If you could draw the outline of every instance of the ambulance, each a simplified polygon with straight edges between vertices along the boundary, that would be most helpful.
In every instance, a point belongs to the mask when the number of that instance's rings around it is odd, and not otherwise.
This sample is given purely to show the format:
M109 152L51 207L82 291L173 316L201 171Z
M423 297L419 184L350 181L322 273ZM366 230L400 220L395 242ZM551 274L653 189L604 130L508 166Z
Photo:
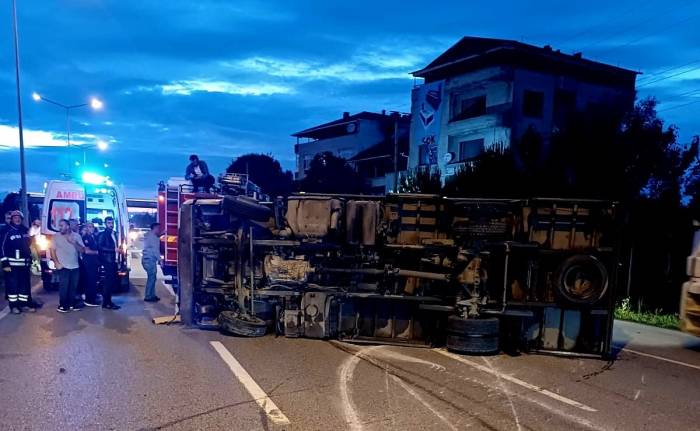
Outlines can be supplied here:
M57 285L57 277L54 273L55 266L47 251L53 236L59 232L59 220L65 220L76 219L83 223L88 221L93 222L98 233L105 229L104 220L108 217L113 217L119 251L117 259L121 290L128 290L129 282L130 261L128 257L128 235L129 225L126 200L123 190L120 186L114 184L109 178L90 172L85 172L82 176L82 181L74 181L54 180L47 182L45 192L41 215L41 231L45 237L39 245L42 252L42 279L46 290L54 290Z

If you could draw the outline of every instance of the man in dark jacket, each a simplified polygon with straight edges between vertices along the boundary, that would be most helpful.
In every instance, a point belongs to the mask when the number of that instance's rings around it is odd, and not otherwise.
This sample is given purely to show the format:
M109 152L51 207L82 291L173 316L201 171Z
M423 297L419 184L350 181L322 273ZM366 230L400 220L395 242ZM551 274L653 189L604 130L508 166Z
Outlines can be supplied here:
M121 308L112 302L111 296L118 280L117 273L117 239L114 230L114 221L113 217L105 217L105 230L100 233L98 237L97 244L100 262L104 269L104 279L102 297L103 295L102 307L106 309L117 310Z
M3 229L0 245L0 260L5 276L6 290L10 309L13 314L19 314L23 311L35 311L36 309L30 299L30 268L32 260L28 230L22 223L23 215L20 211L12 211L9 225Z
M85 248L82 258L82 267L81 278L84 278L85 297L84 304L89 307L94 307L99 305L97 298L97 292L99 268L99 250L95 233L95 229L93 223L89 222L85 224L82 238Z
M206 192L209 192L215 181L214 177L209 172L207 164L203 161L199 160L198 156L193 154L189 157L190 163L186 168L185 179L191 180L195 193L202 189Z

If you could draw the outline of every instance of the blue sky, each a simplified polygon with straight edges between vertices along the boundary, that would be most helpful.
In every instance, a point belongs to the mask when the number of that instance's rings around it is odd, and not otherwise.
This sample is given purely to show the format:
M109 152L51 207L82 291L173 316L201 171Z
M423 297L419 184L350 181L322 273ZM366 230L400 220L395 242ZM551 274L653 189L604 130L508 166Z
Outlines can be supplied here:
M65 115L58 107L32 101L32 91L68 104L84 103L94 96L104 100L105 108L97 113L85 108L74 111L71 123L72 142L88 147L100 139L110 142L109 150L100 154L93 148L85 149L88 163L126 186L128 196L154 196L157 182L170 176L182 175L189 153L199 153L216 173L222 171L233 157L250 151L271 153L291 170L294 160L292 133L338 117L345 111L410 110L411 71L421 68L464 35L515 39L538 45L549 44L566 52L583 51L583 56L644 72L638 81L640 96L655 95L660 101L660 116L680 127L682 142L700 131L700 67L700 3L689 1L646 2L637 0L573 2L562 8L560 1L504 1L495 8L493 2L334 1L92 0L18 0L24 113L29 191L39 191L44 181L65 172L73 161L84 159L81 148L65 148ZM0 82L0 191L17 189L19 185L11 10L7 1L0 11Z

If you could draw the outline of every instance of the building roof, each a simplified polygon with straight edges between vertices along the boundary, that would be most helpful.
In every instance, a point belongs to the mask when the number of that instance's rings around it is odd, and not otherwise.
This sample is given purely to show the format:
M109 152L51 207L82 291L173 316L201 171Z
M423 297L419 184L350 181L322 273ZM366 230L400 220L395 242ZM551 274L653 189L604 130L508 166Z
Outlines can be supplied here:
M535 65L540 68L551 68L556 67L563 68L570 72L575 69L581 72L597 74L598 79L602 75L628 78L636 76L638 72L590 60L583 58L581 53L567 54L554 50L549 46L539 47L512 40L475 37L464 37L421 70L412 72L413 76L422 77L427 81L441 79L471 69L476 69L497 64L504 64L511 63Z
M343 117L337 120L332 121L316 126L297 132L290 136L301 138L303 137L317 139L322 136L327 129L331 129L337 126L342 126L358 120L363 120L386 121L389 119L393 118L391 114L384 111L380 113L364 111L351 115L348 113L344 113ZM408 117L405 115L401 115L401 120ZM410 121L410 119L406 119L405 121Z

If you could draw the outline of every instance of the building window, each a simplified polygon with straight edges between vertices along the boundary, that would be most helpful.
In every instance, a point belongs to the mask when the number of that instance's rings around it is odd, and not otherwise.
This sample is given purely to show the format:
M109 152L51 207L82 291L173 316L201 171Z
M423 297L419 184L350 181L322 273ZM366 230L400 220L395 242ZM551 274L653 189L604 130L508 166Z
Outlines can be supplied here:
M553 117L555 127L560 130L566 127L568 123L576 111L576 94L572 91L557 89L554 94Z
M543 118L544 97L544 93L539 91L525 90L523 100L523 115L528 117L539 118Z
M456 136L450 136L448 139L448 152L450 153L450 157L445 160L448 163L458 163L472 160L478 157L484 150L484 139L465 139L464 137Z
M474 140L459 141L459 152L458 156L460 161L468 161L473 159L479 156L483 152L484 148L484 139L478 139Z
M451 121L457 121L480 116L486 114L486 97L485 95L474 97L467 97L462 94L455 94L452 98L451 114L452 112Z
M313 156L309 155L305 155L303 161L304 161L303 166L303 170L306 171L310 168L311 161L313 160Z

